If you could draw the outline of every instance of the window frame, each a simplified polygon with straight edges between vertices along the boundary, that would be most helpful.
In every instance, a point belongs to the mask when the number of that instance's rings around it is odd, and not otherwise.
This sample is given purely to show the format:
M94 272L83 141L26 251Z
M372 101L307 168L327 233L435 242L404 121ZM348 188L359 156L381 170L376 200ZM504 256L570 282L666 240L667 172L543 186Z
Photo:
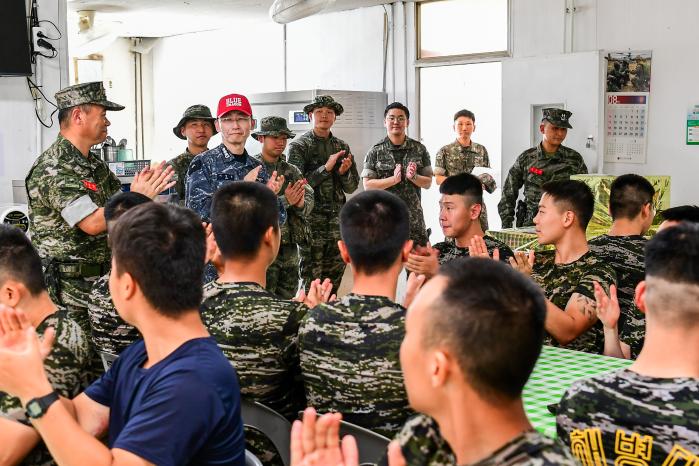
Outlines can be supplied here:
M422 58L421 55L422 30L421 25L421 8L423 4L448 1L456 1L454 0L426 0L417 2L415 10L415 28L416 32L415 49L415 68L431 66L458 65L463 64L489 62L487 61L498 61L512 56L513 44L513 11L512 0L507 0L507 50L501 50L468 54L445 55L441 56Z

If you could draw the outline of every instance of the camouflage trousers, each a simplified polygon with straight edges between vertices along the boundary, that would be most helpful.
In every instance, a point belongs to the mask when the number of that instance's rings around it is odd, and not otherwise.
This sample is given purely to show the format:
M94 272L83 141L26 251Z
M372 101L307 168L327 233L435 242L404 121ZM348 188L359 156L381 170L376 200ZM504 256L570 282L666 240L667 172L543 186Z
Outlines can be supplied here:
M310 245L305 245L300 248L301 254L301 275L305 289L311 281L317 278L323 280L328 277L333 282L333 292L336 294L345 271L346 265L341 258L337 243L341 239L339 225L339 214L320 214L311 214L310 222L313 235Z
M61 277L58 281L60 290L50 289L50 296L57 302L65 306L67 310L67 314L78 323L87 336L92 334L88 311L88 302L93 283L100 277L94 277L94 279L74 278L67 278ZM101 358L97 352L93 342L92 337L90 337L89 342L91 357L90 371L85 375L86 387L104 373L104 367Z
M481 212L479 218L482 230L485 232L488 230L488 220L487 211L485 203L483 203Z
M272 293L284 299L292 299L296 294L299 288L300 272L299 274L300 258L297 245L293 243L281 245L276 259L272 265L268 268L266 276L266 289Z

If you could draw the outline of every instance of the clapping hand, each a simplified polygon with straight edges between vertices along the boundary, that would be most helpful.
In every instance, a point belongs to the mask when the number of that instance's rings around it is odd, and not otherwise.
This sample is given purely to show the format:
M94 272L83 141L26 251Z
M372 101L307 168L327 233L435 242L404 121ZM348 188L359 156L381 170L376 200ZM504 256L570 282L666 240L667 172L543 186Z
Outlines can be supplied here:
M176 181L172 180L174 173L173 167L169 165L165 166L166 162L164 160L154 167L146 167L141 171L135 174L132 182L130 186L130 191L139 193L153 199L162 192L175 185Z
M598 282L594 281L594 291L596 302L596 306L597 316L603 324L605 328L612 329L616 329L620 315L620 308L617 296L617 287L613 283L609 288L609 295L608 297L601 285Z
M469 248L469 257L480 257L491 258L489 251L483 237L475 235L471 239ZM492 259L500 261L499 249L495 248L492 254Z
M284 197L285 195L287 201L290 206L294 206L302 208L304 204L304 200L306 180L300 179L292 184L288 185L284 192Z
M531 276L535 260L535 255L534 250L529 250L529 252L527 253L523 251L516 251L513 257L508 258L511 266L521 272L528 276Z

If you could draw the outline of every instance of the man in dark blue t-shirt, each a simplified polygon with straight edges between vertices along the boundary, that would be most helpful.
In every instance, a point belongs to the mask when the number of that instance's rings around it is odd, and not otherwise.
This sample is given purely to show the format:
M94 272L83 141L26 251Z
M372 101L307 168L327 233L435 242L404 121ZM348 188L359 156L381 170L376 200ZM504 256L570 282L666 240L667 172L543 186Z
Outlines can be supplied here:
M72 401L58 399L44 373L42 358L50 351L52 332L48 330L40 343L21 311L0 307L0 390L17 395L57 463L63 465L244 465L244 442L237 375L201 322L198 307L202 298L201 278L205 260L205 233L194 213L177 206L147 203L130 210L119 219L109 234L113 257L110 290L115 306L121 317L140 331L144 339L128 347L108 372ZM109 430L108 447L95 439Z

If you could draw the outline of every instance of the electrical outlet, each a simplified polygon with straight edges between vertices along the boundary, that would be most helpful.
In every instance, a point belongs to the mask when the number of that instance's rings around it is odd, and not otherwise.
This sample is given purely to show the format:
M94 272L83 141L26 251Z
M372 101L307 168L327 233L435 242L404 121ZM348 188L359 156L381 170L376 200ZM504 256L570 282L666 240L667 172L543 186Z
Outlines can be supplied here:
M43 27L35 26L31 28L33 29L32 30L33 50L36 52L40 51L44 51L48 50L38 45L37 43L40 38L37 33L41 32L45 37L47 34L47 29Z

